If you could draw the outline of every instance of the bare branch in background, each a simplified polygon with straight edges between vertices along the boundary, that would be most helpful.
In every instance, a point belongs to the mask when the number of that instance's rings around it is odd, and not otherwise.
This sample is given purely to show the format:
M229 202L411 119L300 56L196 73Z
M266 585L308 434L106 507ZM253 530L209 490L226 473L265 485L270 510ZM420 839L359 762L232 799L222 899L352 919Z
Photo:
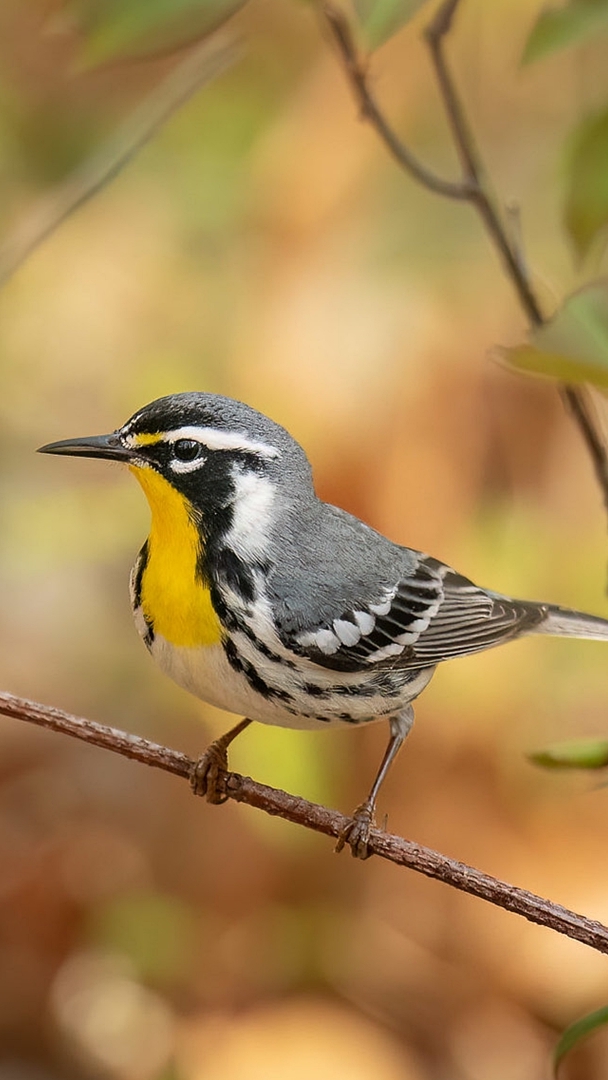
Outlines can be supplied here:
M608 953L608 927L531 893L406 839L375 829L371 833L369 846L372 853L480 898L587 945L601 953ZM172 773L189 781L196 763L185 754L134 735L71 714L0 691L0 714L62 733L125 756L142 764ZM345 815L234 773L223 775L223 793L228 799L247 804L270 814L337 839L343 832L350 819Z
M361 117L370 123L391 154L405 171L423 186L437 194L471 204L476 208L495 247L523 308L532 325L541 327L545 319L528 274L518 239L511 238L494 199L484 171L482 162L444 52L445 39L451 29L460 0L444 0L424 33L431 55L437 82L457 153L461 162L462 174L460 181L448 181L437 177L418 161L390 126L369 87L365 62L360 56L348 21L344 14L329 2L324 2L321 8L342 65L360 110ZM560 390L563 401L576 422L591 459L607 512L608 510L608 451L588 393L583 389L562 383Z
M234 45L215 37L190 51L155 90L129 116L109 142L79 167L33 209L0 244L0 287L6 283L34 250L62 225L64 221L114 179L172 116L201 88L226 70L235 59L236 51Z
M368 83L366 64L359 55L354 43L350 26L346 18L340 10L326 4L323 9L334 40L337 46L360 110L361 117L370 122L380 136L385 145L398 164L416 180L431 191L449 198L462 201L470 200L471 193L467 181L457 182L448 181L436 175L420 162L417 158L399 138L386 120L377 103Z

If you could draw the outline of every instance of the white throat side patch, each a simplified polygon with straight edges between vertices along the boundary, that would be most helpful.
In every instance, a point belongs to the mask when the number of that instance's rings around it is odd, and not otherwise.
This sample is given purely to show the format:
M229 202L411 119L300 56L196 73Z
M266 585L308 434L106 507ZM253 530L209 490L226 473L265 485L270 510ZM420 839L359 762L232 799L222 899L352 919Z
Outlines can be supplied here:
M234 512L232 526L226 538L226 542L238 555L247 560L263 557L268 547L270 532L274 519L273 504L276 492L276 485L269 479L254 472L236 467L232 472L235 485Z

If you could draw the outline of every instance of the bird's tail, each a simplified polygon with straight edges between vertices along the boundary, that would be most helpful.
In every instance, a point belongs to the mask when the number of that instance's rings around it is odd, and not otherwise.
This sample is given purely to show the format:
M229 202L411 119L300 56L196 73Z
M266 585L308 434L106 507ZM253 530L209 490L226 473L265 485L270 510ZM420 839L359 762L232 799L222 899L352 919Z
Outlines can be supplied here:
M546 613L544 618L530 631L533 633L585 639L608 639L608 620L595 616L561 607L549 605L542 605Z

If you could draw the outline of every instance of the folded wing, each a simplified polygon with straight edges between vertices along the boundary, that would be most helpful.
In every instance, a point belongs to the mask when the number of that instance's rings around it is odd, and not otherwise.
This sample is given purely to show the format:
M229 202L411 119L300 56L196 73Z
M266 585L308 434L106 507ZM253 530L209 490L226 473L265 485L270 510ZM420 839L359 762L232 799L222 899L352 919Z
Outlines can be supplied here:
M346 671L364 671L374 665L397 666L401 669L431 667L444 660L473 653L509 640L534 629L547 615L545 606L515 600L485 591L437 560L420 554L417 566L383 591L341 611L321 626L308 627L290 635L286 643L294 651L325 667Z

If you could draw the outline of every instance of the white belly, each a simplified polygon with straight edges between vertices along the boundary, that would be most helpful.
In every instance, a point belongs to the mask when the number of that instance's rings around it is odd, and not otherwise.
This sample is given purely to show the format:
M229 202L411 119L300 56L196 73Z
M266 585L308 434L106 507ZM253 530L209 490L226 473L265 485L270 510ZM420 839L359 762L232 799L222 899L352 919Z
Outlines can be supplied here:
M274 663L256 654L256 669L264 680L278 691L290 695L287 702L264 696L253 688L245 675L231 666L221 645L198 647L174 646L157 634L151 648L151 653L164 672L183 688L209 704L263 723L299 729L318 729L333 724L344 726L384 719L397 713L423 690L432 676L434 669L426 669L390 698L383 692L365 692L367 681L373 679L373 674L345 673L328 670L302 660L302 668L297 670ZM312 684L319 688L319 693L312 695L305 689ZM241 648L250 643L239 642Z
M221 645L191 648L174 646L161 637L156 636L150 651L163 671L180 686L207 703L230 712L264 723L295 728L318 728L323 726L323 722L291 713L278 702L266 699L254 691L245 676L233 670L228 661Z

